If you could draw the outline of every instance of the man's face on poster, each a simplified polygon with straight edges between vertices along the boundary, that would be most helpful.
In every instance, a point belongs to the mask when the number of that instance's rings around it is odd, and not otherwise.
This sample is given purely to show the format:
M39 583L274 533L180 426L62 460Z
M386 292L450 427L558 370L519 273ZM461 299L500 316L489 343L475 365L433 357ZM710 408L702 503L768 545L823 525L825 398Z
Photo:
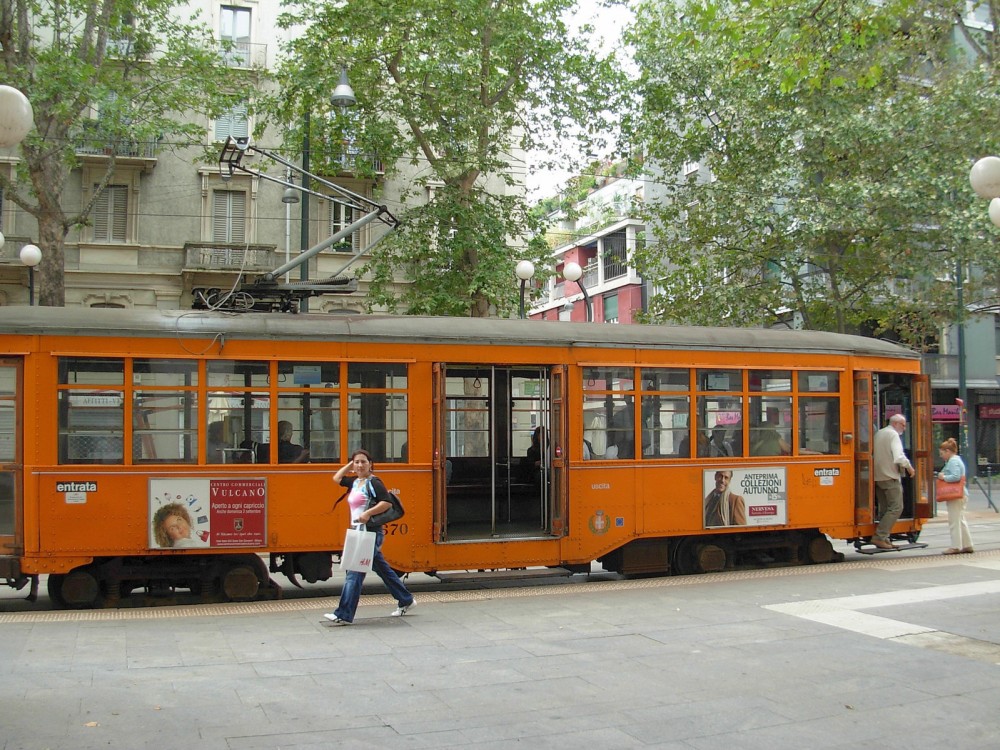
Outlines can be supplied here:
M715 485L716 491L722 493L726 492L730 483L733 474L729 471L717 471L715 474Z

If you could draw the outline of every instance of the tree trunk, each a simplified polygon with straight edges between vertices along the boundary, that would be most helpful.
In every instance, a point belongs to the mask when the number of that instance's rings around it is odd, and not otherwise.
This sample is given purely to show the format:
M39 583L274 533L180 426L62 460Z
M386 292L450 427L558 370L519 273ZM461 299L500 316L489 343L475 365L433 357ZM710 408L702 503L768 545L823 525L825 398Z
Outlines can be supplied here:
M44 215L39 218L39 246L42 251L42 259L36 275L37 291L37 304L44 306L65 306L65 291L64 276L65 272L64 247L67 234L60 216Z

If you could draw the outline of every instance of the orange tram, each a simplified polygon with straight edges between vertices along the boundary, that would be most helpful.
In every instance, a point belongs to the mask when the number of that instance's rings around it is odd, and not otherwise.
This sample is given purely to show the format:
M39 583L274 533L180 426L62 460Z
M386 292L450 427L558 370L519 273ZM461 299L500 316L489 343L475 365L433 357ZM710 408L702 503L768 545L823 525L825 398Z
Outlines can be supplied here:
M309 582L328 580L340 552L349 513L331 476L359 446L373 453L376 473L402 498L407 515L386 529L385 557L400 571L436 574L543 568L589 571L593 561L623 575L709 572L754 565L828 562L839 557L831 540L863 545L875 530L870 438L896 412L911 422L903 442L917 470L905 483L905 508L892 536L915 543L924 519L933 514L929 384L916 353L880 340L819 332L582 324L518 320L8 307L0 309L0 578L35 595L40 575L57 605L78 608L113 605L128 594L184 591L227 600L249 600L275 593L271 573Z

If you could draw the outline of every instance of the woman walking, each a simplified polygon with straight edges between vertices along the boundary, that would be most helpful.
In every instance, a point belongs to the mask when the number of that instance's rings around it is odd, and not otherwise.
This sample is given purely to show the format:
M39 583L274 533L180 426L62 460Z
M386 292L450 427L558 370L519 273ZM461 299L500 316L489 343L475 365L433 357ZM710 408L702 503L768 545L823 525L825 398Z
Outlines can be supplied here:
M946 502L948 509L948 521L952 546L943 552L946 555L974 552L973 545L965 514L968 498L968 489L965 487L961 498ZM938 475L939 479L949 483L958 483L966 476L966 468L963 461L958 452L957 442L952 438L948 438L939 446L939 454L945 463Z
M332 479L340 485L348 488L347 500L350 508L352 524L366 524L366 529L377 533L372 565L372 570L380 577L398 604L392 616L403 616L415 603L415 599L395 572L387 563L381 552L384 535L381 526L373 526L368 523L372 517L389 509L392 505L388 498L388 492L381 480L372 474L373 466L370 455L364 448L352 452L351 460L337 471ZM335 611L323 616L337 625L349 625L353 623L366 573L348 571L339 604ZM353 470L354 479L345 476Z

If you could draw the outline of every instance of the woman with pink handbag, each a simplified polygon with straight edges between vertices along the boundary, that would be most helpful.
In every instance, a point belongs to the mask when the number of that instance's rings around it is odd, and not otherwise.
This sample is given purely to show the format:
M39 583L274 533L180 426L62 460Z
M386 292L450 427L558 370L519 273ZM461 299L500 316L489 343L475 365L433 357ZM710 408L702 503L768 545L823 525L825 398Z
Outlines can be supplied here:
M964 515L969 493L965 486L966 468L959 454L956 441L950 437L939 446L939 454L945 463L937 478L939 501L944 500L950 495L956 495L955 499L947 499L949 529L953 546L944 551L944 555L950 555L974 552L969 527ZM960 488L960 492L954 491Z

